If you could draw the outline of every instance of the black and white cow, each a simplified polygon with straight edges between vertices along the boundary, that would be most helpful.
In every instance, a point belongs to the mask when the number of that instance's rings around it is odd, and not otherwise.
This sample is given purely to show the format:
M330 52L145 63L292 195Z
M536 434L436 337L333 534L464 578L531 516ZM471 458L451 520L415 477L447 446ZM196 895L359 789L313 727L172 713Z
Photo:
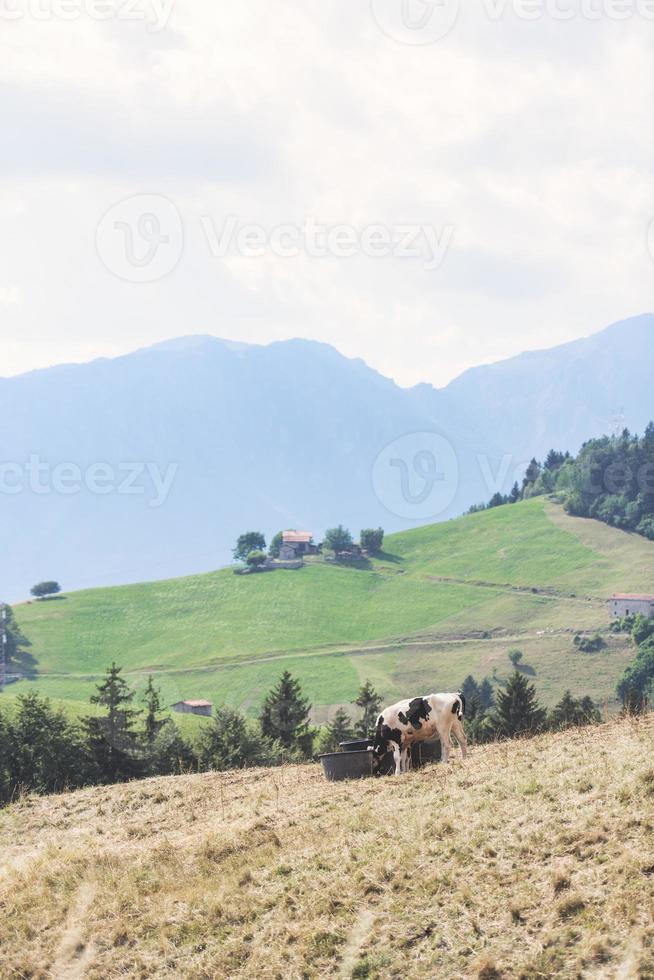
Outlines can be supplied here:
M381 760L389 751L393 751L396 775L407 770L411 743L439 738L441 742L442 762L448 763L451 744L450 733L453 733L460 747L462 760L466 755L467 742L462 723L465 712L465 699L462 693L440 693L403 700L383 710L378 719L373 747L374 763L377 768Z

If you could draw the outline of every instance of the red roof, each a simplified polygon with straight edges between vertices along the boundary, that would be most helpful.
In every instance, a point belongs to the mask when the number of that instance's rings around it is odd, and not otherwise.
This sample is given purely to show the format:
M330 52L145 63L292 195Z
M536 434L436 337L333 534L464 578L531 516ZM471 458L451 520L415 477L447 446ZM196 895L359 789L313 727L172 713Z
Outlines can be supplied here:
M618 600L628 600L645 601L654 602L654 595L650 594L614 594L611 599Z
M204 700L184 700L175 703L178 704L183 704L192 707L211 707L212 703L208 701Z
M312 533L307 531L301 531L290 530L282 532L283 543L310 543L313 537Z

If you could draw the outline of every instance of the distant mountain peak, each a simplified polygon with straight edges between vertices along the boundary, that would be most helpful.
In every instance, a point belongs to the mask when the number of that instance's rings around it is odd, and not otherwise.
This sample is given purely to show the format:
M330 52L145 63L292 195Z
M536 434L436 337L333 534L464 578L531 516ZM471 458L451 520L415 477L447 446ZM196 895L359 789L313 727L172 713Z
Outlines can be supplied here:
M139 352L150 351L183 352L197 350L213 346L220 346L228 350L241 353L254 345L243 342L220 338L207 334L198 334L182 336L165 340L141 349Z

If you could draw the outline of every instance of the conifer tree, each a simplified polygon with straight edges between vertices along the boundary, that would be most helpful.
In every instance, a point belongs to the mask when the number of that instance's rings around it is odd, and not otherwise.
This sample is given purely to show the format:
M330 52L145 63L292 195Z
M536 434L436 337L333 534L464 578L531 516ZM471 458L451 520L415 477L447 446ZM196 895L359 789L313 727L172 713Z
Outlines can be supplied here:
M2 713L0 711L0 804L6 803L10 799L11 791L11 786L9 766L9 749L10 749L8 725Z
M159 689L154 686L151 674L142 699L145 714L141 742L142 755L145 775L161 775L174 774L189 770L193 764L193 758L191 748L182 737L173 720L163 714L165 709Z
M460 687L460 691L464 696L467 702L473 699L475 695L479 695L479 685L473 676L470 673L464 680Z
M121 675L121 669L113 662L103 682L97 686L97 693L90 698L90 702L103 708L105 713L99 716L89 716L83 719L83 726L87 736L90 755L101 782L117 782L140 776L143 772L143 764L139 750L139 733L135 730L136 720L142 712L131 707L134 695Z
M352 737L352 723L350 718L343 708L339 708L336 712L332 720L326 727L321 737L320 746L321 750L326 753L338 751L341 742L346 741Z
M493 707L495 703L495 699L493 687L488 678L485 678L479 686L479 695L482 706L486 709L489 709Z
M217 710L211 723L202 729L198 742L199 757L202 767L219 771L250 766L271 765L278 761L280 753L279 746L260 737L245 717L238 712L226 707L222 707Z
M366 680L360 689L357 697L354 703L362 710L362 715L355 725L355 732L358 738L366 738L371 737L374 733L382 702L381 696L377 694L370 680Z
M266 739L279 742L286 749L298 748L306 755L311 755L312 735L308 722L311 705L303 695L299 682L293 678L289 671L285 671L277 684L270 692L265 699L259 719L262 733Z
M83 751L79 735L62 712L53 709L49 700L33 691L18 698L16 715L6 731L9 775L12 785L40 793L58 792L81 785L84 781L85 771Z
M159 717L164 709L159 689L155 688L152 675L148 676L148 683L142 698L145 707L144 730L145 739L149 744L153 744L162 728L165 726L167 719Z
M9 666L13 660L16 664L19 658L24 652L25 648L29 646L29 642L21 632L14 615L12 608L5 604L5 623L4 621L6 641L5 646L5 655Z
M497 705L495 713L495 722L499 734L510 737L529 732L533 733L542 729L546 719L546 711L538 702L533 684L529 683L524 674L516 670L509 679L505 689L497 692Z
M588 697L578 700L573 697L570 690L567 690L557 705L553 708L548 722L552 728L558 729L589 724L599 721L600 715L593 701Z

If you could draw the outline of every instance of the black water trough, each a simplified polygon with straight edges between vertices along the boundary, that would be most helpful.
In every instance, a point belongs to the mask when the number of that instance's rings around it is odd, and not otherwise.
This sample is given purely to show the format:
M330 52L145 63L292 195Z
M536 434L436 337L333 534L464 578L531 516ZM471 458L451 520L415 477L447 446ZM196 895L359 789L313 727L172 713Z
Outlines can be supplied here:
M414 743L411 751L413 768L419 768L427 763L435 763L441 761L441 745L440 740L433 740Z
M441 761L441 744L439 739L413 743L411 750L411 756L412 768L416 769L427 763L433 763ZM339 743L343 752L363 751L373 745L373 739L361 739ZM388 757L383 760L380 774L394 771L393 755L389 753Z
M373 771L371 759L373 754L367 750L373 745L373 739L359 739L339 743L342 752L320 756L326 778L336 780L352 778L360 778L371 775L390 775L396 771L392 752L387 753L380 761L377 771ZM418 769L426 764L439 762L441 758L441 744L439 740L414 743L411 748L411 769Z
M360 751L350 751L324 754L319 756L327 780L337 781L349 779L357 779L372 776L372 753L366 750Z
M373 746L373 740L368 738L366 739L361 739L341 742L339 745L342 751L345 752L364 751Z

